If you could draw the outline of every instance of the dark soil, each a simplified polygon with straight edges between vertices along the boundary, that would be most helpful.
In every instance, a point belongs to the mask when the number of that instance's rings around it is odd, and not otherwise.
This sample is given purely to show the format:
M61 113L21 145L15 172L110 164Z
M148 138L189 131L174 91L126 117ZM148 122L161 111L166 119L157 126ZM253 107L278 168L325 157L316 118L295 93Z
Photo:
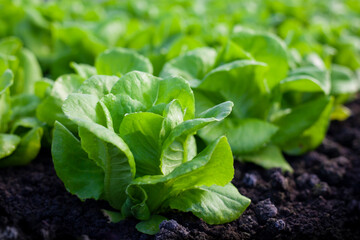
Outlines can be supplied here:
M55 173L48 152L42 152L38 159L26 167L0 169L0 239L8 240L13 239L85 239L183 239L328 239L360 239L360 99L348 104L354 115L344 122L332 122L326 139L317 150L300 157L286 157L295 170L293 174L283 173L278 169L264 170L252 164L235 163L236 172L233 182L242 194L252 199L251 205L239 219L228 224L213 226L207 224L188 213L179 213L173 212L167 215L170 220L162 223L160 233L155 236L148 236L135 231L136 220L130 219L117 224L109 223L100 210L108 207L106 203L91 200L83 202L67 192Z

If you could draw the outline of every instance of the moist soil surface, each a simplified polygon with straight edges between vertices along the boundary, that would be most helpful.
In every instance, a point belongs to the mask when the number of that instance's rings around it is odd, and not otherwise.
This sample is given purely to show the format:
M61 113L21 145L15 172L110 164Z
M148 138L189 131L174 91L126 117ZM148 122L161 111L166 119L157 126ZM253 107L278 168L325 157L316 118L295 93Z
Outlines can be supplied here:
M111 240L126 239L230 239L360 239L360 98L347 105L354 114L344 122L332 121L327 136L322 145L314 151L299 157L285 156L294 169L293 173L283 173L278 169L264 170L252 164L235 162L235 175L233 182L242 194L252 199L251 205L239 219L228 224L211 226L189 213L170 212L165 216L170 220L162 222L160 233L154 236L138 233L135 227L137 220L129 219L116 224L110 223L101 211L110 207L105 202L90 200L82 202L75 196L68 193L54 171L49 151L43 151L35 161L28 166L0 169L0 240L27 239L39 240L44 239L84 239L107 239Z

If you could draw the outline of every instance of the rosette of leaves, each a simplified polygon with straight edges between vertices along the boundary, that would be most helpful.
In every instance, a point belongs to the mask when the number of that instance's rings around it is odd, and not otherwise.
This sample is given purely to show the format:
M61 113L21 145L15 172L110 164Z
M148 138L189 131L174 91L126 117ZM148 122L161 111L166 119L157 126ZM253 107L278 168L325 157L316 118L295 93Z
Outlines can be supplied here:
M191 212L211 224L218 224L231 221L239 217L249 204L250 200L242 196L231 183L234 173L231 149L225 137L217 138L198 154L194 134L200 129L211 123L220 121L230 114L233 104L229 102L220 103L195 117L195 105L193 93L188 83L183 78L159 78L147 73L134 71L121 76L94 76L84 81L78 89L67 97L62 107L64 113L78 128L78 134L74 135L62 124L56 121L52 146L52 153L55 169L68 191L76 195L81 199L93 198L107 200L112 207L118 210L117 217L121 219L128 217L134 217L143 221L137 225L138 230L151 234L157 233L159 222L165 219L157 215L170 209Z
M285 44L273 35L240 28L236 28L231 39L219 53L211 48L202 48L191 51L166 63L160 75L162 77L181 76L188 80L194 90L196 101L196 111L201 112L205 109L227 100L234 102L234 107L231 115L223 121L214 123L200 130L199 135L205 142L210 143L216 136L226 135L234 153L240 159L253 162L266 168L280 167L284 170L292 171L291 167L282 156L282 151L296 155L304 153L315 148L322 142L329 124L331 115L334 111L334 96L339 102L348 94L358 91L358 80L346 70L335 66L331 71L311 65L289 70L288 55ZM344 113L337 110L338 115Z
M282 156L280 148L271 142L272 138L279 128L268 120L273 102L273 90L287 74L288 68L286 46L276 37L270 34L252 31L247 29L237 28L228 42L219 53L211 48L201 48L187 53L166 63L160 75L162 77L181 76L188 80L194 91L196 102L196 113L200 112L221 102L229 100L235 104L230 116L222 121L208 126L199 131L199 136L207 143L213 141L216 135L226 135L234 154L239 158L249 160L267 168L280 167L285 170L291 170L290 166ZM251 156L255 155L256 159Z
M20 40L14 37L5 38L0 41L0 167L8 166L21 165L27 164L36 157L40 149L42 136L43 132L42 125L35 117L35 110L40 100L34 93L34 83L41 79L41 71L38 63L34 55L29 50L22 48L22 44Z

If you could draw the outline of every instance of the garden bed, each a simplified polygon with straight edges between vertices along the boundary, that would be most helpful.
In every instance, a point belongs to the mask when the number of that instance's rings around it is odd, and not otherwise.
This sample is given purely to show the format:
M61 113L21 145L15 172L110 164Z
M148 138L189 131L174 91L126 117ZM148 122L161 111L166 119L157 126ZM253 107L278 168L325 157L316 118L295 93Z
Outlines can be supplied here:
M347 105L353 112L352 116L344 122L332 121L327 137L318 149L300 157L286 157L294 169L294 174L282 174L279 169L264 170L252 164L243 164L235 162L235 177L233 182L242 194L252 199L251 205L239 219L228 224L213 226L207 224L190 214L173 212L166 215L170 220L162 223L160 233L155 236L156 239L319 239L360 239L360 98ZM116 224L108 222L100 209L109 208L108 203L89 200L82 202L75 196L68 193L54 171L49 151L43 150L38 158L28 166L22 167L0 169L0 239L151 239L155 237L142 234L135 230L136 220L129 219Z

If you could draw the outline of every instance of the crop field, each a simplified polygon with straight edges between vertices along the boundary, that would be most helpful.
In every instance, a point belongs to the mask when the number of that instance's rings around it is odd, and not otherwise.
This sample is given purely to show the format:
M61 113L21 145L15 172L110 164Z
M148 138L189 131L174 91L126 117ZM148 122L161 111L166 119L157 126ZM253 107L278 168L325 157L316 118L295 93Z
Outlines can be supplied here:
M0 0L0 240L109 239L341 239L360 239L360 0L253 0L177 0L173 1L157 0Z

